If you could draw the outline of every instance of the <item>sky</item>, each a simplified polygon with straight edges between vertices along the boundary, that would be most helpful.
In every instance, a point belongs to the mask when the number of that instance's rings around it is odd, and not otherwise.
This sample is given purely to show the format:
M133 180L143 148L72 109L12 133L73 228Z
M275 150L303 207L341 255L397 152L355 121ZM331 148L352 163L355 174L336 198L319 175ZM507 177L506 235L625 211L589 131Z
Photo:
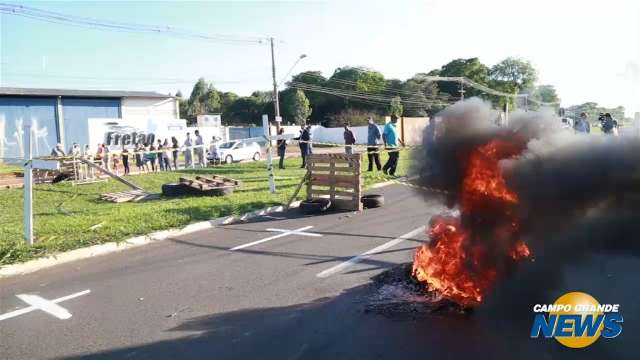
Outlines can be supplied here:
M20 4L56 12L105 20L179 28L202 34L221 34L242 38L275 38L277 78L281 80L302 53L308 55L295 66L292 73L316 69L329 77L338 66L363 66L380 71L388 78L408 79L415 74L438 68L452 59L475 57L490 66L509 56L523 58L532 62L539 72L539 84L550 84L556 87L564 106L593 101L605 106L625 106L628 116L640 111L640 6L633 0L582 1L552 0L522 1L518 0L334 1L300 1L278 2L248 1L219 2L83 1L63 2L2 0L14 4ZM212 81L219 90L249 95L253 90L271 90L271 61L268 43L232 43L179 38L166 35L108 31L43 22L18 16L0 15L0 86L60 88L140 90L189 94L194 83L200 77Z

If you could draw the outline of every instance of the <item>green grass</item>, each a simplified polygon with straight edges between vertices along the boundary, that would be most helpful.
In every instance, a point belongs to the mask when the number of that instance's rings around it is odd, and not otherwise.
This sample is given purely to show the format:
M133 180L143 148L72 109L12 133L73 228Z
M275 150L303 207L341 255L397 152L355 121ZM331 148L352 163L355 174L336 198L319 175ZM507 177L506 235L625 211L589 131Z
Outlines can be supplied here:
M0 174L10 174L14 172L22 172L23 170L24 169L20 166L2 163L0 161Z
M286 170L276 170L277 194L269 194L264 161L229 165L212 168L131 176L130 180L151 192L160 192L162 183L175 182L181 175L216 174L230 177L243 181L243 187L235 191L233 195L222 197L193 197L167 198L138 203L110 203L99 200L98 196L103 193L129 190L125 186L113 180L106 182L74 186L69 183L50 185L37 185L34 189L34 230L35 244L31 247L26 246L22 239L23 194L21 189L0 190L0 204L3 208L0 214L0 265L22 262L40 256L106 242L117 241L159 230L184 226L190 223L228 215L243 213L273 205L286 203L306 171L299 168L300 158L286 160ZM389 179L380 172L363 172L366 186ZM405 175L409 166L409 151L402 151L396 175ZM386 154L380 159L386 162Z

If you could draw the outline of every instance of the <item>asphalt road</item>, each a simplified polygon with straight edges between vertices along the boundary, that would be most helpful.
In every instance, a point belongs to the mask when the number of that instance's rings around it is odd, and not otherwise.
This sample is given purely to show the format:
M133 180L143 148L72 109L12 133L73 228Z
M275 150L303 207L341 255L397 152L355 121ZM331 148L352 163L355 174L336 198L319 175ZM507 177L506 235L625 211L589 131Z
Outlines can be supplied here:
M249 222L216 228L109 255L59 266L32 274L0 280L0 359L70 358L123 359L391 359L418 358L425 359L598 358L626 358L637 334L637 312L626 312L624 334L616 339L599 341L586 352L564 348L552 340L529 339L530 323L511 326L496 308L467 317L442 315L386 316L364 312L365 305L377 291L371 284L371 277L395 265L411 260L414 248L426 240L423 228L429 217L443 209L437 200L428 200L403 186L395 185L374 191L385 195L386 206L358 213L344 212L304 218L294 210L284 214L261 217ZM639 268L636 259L600 259L597 267L574 268L573 272L579 282L589 270L590 281L583 286L611 287L614 281L630 306L637 298L625 285L635 281L635 294L639 293L637 275L624 269ZM7 313L27 308L30 304L37 309L2 320ZM352 259L374 249L375 254Z

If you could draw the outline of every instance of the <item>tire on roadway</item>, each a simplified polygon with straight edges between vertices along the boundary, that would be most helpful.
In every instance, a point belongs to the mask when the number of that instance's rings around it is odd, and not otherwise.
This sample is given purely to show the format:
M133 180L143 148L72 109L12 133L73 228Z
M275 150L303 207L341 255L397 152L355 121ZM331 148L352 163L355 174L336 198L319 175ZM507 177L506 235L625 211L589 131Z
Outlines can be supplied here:
M384 205L384 196L377 194L368 194L370 195L365 195L361 197L361 202L363 203L363 207L366 208L375 208L380 207Z
M331 200L324 198L317 198L319 199L305 200L301 201L299 207L300 211L304 214L308 215L317 214L326 211L331 205Z

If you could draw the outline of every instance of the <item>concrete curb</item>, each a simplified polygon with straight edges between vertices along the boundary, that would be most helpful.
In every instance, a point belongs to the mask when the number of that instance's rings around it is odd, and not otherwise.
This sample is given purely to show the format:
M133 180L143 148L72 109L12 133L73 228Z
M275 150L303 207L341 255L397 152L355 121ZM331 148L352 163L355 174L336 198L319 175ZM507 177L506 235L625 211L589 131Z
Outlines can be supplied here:
M240 215L233 215L190 224L182 228L178 228L159 231L144 235L131 238L118 242L111 242L73 250L44 257L17 264L8 265L0 267L0 279L10 278L9 277L31 273L57 265L121 251L174 237L212 228L216 226L225 225L248 220L256 217L273 213L283 212L286 208L282 205L278 205L258 210ZM291 204L291 208L297 208L300 202L296 201Z

